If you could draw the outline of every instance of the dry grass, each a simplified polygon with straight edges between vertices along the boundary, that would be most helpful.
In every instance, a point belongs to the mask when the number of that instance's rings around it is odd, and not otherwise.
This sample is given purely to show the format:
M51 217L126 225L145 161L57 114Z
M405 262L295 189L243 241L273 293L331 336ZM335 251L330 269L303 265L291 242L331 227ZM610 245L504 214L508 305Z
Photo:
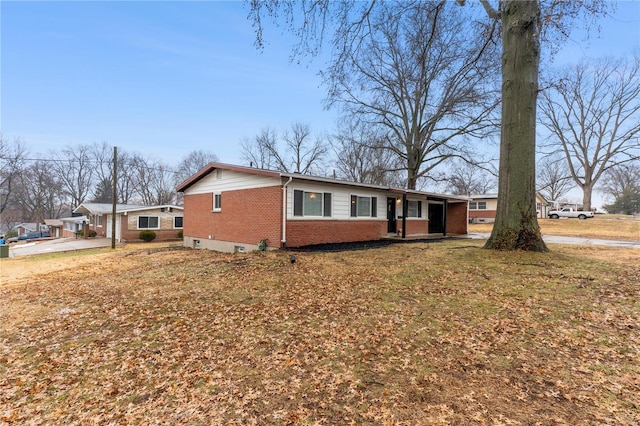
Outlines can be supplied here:
M288 263L288 253L276 252L233 255L187 249L118 250L100 254L98 263L69 254L29 260L33 274L16 285L0 287L3 306L0 316L0 421L9 424L449 424L634 424L640 417L640 272L637 266L637 250L615 248L552 246L552 253L505 253L481 250L478 241L451 241L440 243L405 244L363 251L328 253L298 253L296 265ZM47 272L46 263L62 261L74 267ZM14 258L2 260L4 266L28 261Z
M583 220L573 219L540 219L539 224L543 235L573 236L589 238L629 241L640 241L640 218L638 217L619 215L597 215L592 219ZM469 224L469 232L475 232L484 233L491 232L493 224Z

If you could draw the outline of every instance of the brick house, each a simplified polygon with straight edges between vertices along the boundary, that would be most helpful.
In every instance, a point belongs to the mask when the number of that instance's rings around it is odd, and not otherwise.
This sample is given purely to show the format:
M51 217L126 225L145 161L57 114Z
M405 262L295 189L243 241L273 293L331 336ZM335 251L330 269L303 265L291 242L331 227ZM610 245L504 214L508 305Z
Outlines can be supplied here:
M139 205L116 204L116 231L115 236L117 241L122 242L141 241L139 235L141 230L153 230L156 234L156 241L179 239L183 224L183 207L171 205L148 206ZM95 230L96 236L112 238L112 204L106 203L83 203L75 209L73 213L85 215L90 230Z
M176 191L184 193L184 246L230 252L258 249L260 242L265 241L268 248L291 248L326 243L370 241L388 237L411 237L467 233L467 198L343 181L326 178L218 163L210 163L179 186Z
M496 215L498 194L493 194L471 195L469 205L469 221L473 223L494 223ZM538 218L546 218L549 204L541 194L536 193L536 209Z

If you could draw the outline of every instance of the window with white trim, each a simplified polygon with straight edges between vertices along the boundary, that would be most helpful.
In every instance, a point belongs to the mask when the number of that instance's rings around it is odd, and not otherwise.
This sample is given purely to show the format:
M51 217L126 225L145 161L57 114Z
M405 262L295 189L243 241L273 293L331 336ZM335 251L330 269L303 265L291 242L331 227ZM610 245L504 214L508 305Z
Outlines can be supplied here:
M157 216L139 216L138 219L138 229L159 229L159 217Z
M377 217L377 197L362 197L364 196L351 195L351 202L350 217Z
M98 215L97 218L97 226L102 227L103 223L103 217L102 215Z
M183 228L183 216L175 216L174 219L174 228Z
M294 202L293 215L297 217L307 216L314 217L331 217L332 207L332 194L328 192L314 192L298 190L294 190Z
M216 211L221 211L221 202L222 194L220 193L214 193L213 198L213 210Z
M407 203L407 211L405 216L409 218L418 218L422 217L422 201L416 200L408 200Z
M482 201L480 202L470 202L469 205L469 209L472 210L485 210L487 209L487 205L486 201Z

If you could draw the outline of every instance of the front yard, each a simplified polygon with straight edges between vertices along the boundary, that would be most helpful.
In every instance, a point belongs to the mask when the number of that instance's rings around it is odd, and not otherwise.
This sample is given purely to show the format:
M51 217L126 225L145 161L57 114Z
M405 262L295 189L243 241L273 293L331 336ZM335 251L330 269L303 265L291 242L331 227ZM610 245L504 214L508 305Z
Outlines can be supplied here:
M637 250L599 247L551 246L552 253L505 253L480 250L482 242L473 240L404 244L354 252L296 253L296 264L290 264L288 252L226 254L156 245L137 250L96 251L91 255L67 254L45 257L3 259L3 270L27 268L33 272L2 283L0 321L0 422L7 424L467 424L636 424L640 418L640 278Z

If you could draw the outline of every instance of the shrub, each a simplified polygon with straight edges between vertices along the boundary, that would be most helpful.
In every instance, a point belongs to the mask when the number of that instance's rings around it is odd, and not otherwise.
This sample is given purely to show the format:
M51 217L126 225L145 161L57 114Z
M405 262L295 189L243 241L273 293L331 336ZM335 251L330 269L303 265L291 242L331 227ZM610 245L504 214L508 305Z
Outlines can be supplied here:
M148 230L144 230L140 232L140 239L141 239L146 242L150 242L154 240L156 238L156 234L154 231Z
M178 237L179 239L183 239L183 230L180 230L178 233Z
M88 235L89 238L93 238L97 236L97 232L94 230L89 230Z
M85 236L84 235L84 231L85 230L81 229L77 231L76 234L81 237Z

